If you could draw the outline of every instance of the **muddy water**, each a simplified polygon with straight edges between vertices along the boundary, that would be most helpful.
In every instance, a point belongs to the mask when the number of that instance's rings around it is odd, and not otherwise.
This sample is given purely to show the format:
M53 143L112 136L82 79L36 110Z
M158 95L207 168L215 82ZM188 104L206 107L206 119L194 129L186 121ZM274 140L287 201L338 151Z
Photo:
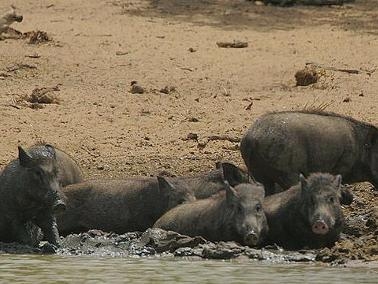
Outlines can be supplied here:
M349 268L334 268L315 265L279 264L271 264L254 261L215 261L171 259L147 258L121 258L54 256L28 255L8 255L2 254L0 258L0 282L5 283L179 283L189 282L194 283L307 283L377 283L378 275L378 269L365 266Z

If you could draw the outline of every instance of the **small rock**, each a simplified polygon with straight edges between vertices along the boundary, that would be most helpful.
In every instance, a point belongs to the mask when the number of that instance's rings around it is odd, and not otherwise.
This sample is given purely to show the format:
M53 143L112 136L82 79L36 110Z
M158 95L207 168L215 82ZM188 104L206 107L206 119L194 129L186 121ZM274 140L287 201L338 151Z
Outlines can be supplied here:
M190 122L199 122L199 119L198 119L194 117L191 117L187 120Z
M36 53L32 53L34 54L25 55L25 57L34 58L38 58L42 57L38 54Z
M159 90L159 92L166 94L168 94L176 90L176 87L172 86L165 86L165 87Z
M130 92L134 94L143 94L145 91L143 87L139 85L137 81L132 81L131 84L131 88Z
M197 51L197 50L191 47L187 50L190 52L192 52L192 53Z
M347 97L343 99L343 102L351 102L351 98L349 97Z
M194 133L188 133L187 138L186 136L186 140L196 140L197 142L198 138L198 134Z

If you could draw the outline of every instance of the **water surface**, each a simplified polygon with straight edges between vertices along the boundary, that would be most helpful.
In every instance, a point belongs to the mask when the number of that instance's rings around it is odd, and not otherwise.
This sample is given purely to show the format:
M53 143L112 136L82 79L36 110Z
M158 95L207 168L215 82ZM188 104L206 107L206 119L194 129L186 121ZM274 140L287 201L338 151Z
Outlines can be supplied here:
M10 255L2 254L0 258L0 275L1 283L179 283L293 283L378 283L378 269L365 266L348 268L338 267L330 267L313 264L275 264L249 260L241 261L188 260L178 259L146 258L119 258L75 256L39 255Z

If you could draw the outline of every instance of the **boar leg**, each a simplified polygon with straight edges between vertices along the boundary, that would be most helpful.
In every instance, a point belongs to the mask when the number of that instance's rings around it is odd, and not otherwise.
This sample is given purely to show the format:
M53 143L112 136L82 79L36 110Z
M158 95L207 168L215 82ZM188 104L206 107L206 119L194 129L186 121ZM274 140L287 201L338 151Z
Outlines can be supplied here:
M34 246L38 245L38 240L33 238L25 223L22 222L18 220L13 220L11 224L11 231L14 236L18 241L20 243L29 245Z
M42 231L45 239L50 243L54 245L59 246L59 234L58 230L55 216L50 213L43 216L42 217L42 213L36 220L37 225L41 228Z

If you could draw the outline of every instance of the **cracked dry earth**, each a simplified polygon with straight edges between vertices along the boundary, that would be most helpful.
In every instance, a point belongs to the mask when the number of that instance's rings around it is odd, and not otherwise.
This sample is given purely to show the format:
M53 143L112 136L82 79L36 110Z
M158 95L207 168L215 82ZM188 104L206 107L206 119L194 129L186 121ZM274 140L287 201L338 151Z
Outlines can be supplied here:
M291 7L258 6L248 1L213 0L205 1L90 0L38 1L6 0L1 2L0 10L6 11L12 3L24 17L24 21L11 25L18 31L34 36L33 42L26 38L0 40L0 133L2 141L0 147L0 167L4 166L17 155L17 145L28 146L40 140L49 142L71 154L82 167L87 177L125 177L137 175L153 175L163 171L176 175L188 175L208 171L218 160L226 160L243 165L237 143L245 131L256 118L267 111L291 110L306 107L320 107L377 125L378 89L377 55L378 33L378 0L360 1L342 6L320 7L297 6ZM348 220L341 240L332 248L314 252L314 259L328 263L341 264L359 261L374 263L378 262L378 193L367 182L353 185L356 200L344 209ZM296 86L294 74L310 62L320 66L319 81L308 86ZM247 42L249 46L242 48L221 48L215 43L222 42ZM358 72L342 72L343 68Z

